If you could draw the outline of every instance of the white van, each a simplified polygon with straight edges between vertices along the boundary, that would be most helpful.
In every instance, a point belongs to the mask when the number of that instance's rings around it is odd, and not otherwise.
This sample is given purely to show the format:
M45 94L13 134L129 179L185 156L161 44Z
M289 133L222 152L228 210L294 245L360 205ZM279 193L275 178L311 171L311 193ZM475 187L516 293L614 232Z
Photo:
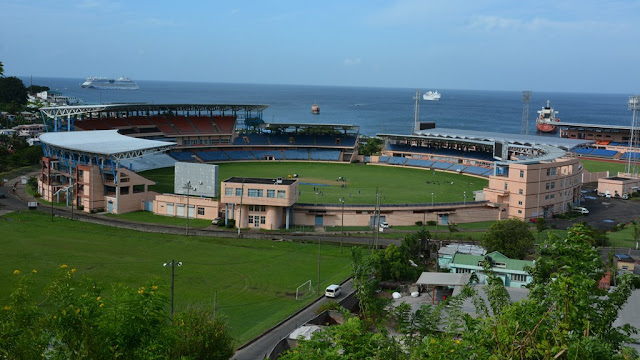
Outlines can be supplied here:
M341 292L341 287L338 285L333 284L329 286L328 286L325 291L325 296L328 297L335 298L339 296Z

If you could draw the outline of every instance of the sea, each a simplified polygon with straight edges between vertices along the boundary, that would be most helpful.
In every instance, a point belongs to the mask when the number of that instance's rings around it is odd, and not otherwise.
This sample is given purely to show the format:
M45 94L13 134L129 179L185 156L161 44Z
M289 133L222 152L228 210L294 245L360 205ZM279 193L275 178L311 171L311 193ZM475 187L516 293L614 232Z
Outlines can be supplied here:
M358 125L362 134L369 136L380 134L412 134L416 88L402 88L259 84L158 81L137 80L140 90L107 90L85 89L79 85L85 80L80 78L20 77L27 87L31 84L47 86L65 95L79 98L87 104L135 103L166 104L261 104L269 106L263 113L263 120L268 123L338 124ZM450 128L468 130L520 134L524 107L521 91L496 91L423 88L422 93L431 90L437 90L443 95L439 101L420 101L420 121L425 122L435 122L437 128ZM627 107L629 94L619 94L573 93L532 91L529 107L529 134L535 134L535 121L541 108L549 101L561 121L592 124L615 125L631 125L632 113ZM319 115L311 114L311 106L315 103L319 104L321 110Z

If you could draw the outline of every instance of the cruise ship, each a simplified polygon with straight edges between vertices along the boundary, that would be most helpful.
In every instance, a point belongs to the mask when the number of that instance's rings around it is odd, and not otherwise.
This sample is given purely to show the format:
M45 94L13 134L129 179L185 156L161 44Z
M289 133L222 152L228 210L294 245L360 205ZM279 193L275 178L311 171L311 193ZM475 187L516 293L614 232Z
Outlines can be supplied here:
M102 77L88 77L82 85L81 84L82 88L116 90L138 90L139 88L138 84L132 80L126 77L119 77L118 79L114 79Z

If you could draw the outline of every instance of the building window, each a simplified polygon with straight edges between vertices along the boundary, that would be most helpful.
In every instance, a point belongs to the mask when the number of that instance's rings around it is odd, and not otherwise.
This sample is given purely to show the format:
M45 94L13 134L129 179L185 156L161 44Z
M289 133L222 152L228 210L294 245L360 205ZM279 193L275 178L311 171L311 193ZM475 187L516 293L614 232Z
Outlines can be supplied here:
M243 189L241 188L236 188L235 191L235 195L238 196L242 196L243 194Z
M253 216L248 216L248 223L253 224Z
M518 201L518 205L522 205L524 203L522 201Z
M278 190L277 193L277 197L280 198L285 198L286 196L286 191L284 190Z
M203 207L199 207L197 208L198 214L199 215L205 215L205 208Z
M519 189L519 194L522 195L523 193L523 189Z
M260 224L266 224L266 217L264 216L260 216Z
M514 281L522 282L526 282L527 276L528 275L522 274L511 274L511 280Z
M275 190L271 189L269 190L267 190L267 198L275 198Z
M261 189L248 189L248 197L263 197L263 190Z
M506 181L504 184L504 190L508 190L508 184Z
M249 211L256 212L265 212L266 210L266 206L264 205L250 205L249 207Z
M233 194L233 188L229 187L226 187L225 190L225 195L228 196L232 196Z
M548 177L551 173L551 168L547 168L546 170L546 174Z
M518 210L518 212L517 210L518 214L522 214L522 210Z
M520 170L520 178L523 178L524 176L524 170Z

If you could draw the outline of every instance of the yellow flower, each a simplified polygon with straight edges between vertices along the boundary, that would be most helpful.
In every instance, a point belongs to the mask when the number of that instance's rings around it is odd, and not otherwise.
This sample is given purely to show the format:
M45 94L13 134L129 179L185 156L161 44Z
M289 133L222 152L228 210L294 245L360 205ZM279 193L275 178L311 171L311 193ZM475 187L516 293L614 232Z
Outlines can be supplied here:
M71 270L71 273L75 273L76 271L75 267L74 269L73 267Z
M435 339L431 339L431 343L436 343L436 340Z
M38 270L34 269L33 268L32 273L36 274L38 272L36 271Z
M60 268L65 269L69 266L65 264L64 264L60 266Z
M58 318L57 317L55 314L53 317L54 320Z
M5 306L4 305L3 310L9 310L12 308L9 306Z
M450 351L451 353L455 351L453 350L452 348Z
M99 307L103 307L104 305L104 303L100 303Z
M142 290L141 288L139 291L138 289L138 294L143 294L144 292L143 288Z
M13 271L13 274L16 275L20 274L20 271L16 269L16 270Z
M455 344L460 344L461 342L459 339L455 341L457 343Z
M158 290L158 286L154 285L152 286L152 290Z
M98 301L100 301L102 299L101 296L99 296L95 299Z

